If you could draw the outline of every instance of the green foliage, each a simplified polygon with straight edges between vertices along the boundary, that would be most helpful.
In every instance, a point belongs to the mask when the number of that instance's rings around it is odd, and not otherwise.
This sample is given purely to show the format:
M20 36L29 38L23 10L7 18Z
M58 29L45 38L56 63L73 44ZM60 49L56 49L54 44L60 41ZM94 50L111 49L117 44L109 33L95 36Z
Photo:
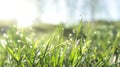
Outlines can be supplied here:
M120 63L120 48L119 50L120 44L120 34L119 27L115 32L114 29L114 25L110 26L104 25L104 24L100 26L94 26L90 24L83 25L81 21L79 25L72 28L74 31L75 32L73 34L69 33L67 33L71 35L67 36L64 36L66 28L62 24L57 27L54 32L42 34L43 35L38 35L38 34L33 32L29 33L25 31L27 30L21 29L20 29L15 26L8 30L7 33L4 33L0 43L0 66L3 67L106 67L110 66L111 67L115 67L119 65ZM35 35L32 34L34 33ZM115 60L114 58L115 56Z

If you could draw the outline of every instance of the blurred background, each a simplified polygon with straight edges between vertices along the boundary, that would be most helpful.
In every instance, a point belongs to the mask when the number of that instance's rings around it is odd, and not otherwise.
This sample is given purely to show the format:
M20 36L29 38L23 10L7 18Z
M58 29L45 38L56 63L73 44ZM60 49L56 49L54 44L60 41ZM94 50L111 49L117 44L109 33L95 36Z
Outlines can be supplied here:
M0 0L0 23L1 25L6 22L8 24L9 22L13 22L20 26L29 26L34 23L36 22L52 24L57 24L62 23L66 25L77 24L82 19L83 22L90 22L103 21L112 22L110 21L118 22L120 19L120 0Z

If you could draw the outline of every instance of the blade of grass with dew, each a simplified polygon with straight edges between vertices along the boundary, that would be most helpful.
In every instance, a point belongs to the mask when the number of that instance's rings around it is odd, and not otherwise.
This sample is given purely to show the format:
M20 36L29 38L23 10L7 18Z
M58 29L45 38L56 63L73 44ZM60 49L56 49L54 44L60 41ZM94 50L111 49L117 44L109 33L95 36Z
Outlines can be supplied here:
M20 57L19 57L15 54L14 54L13 50L8 47L7 46L7 50L11 55L17 62L19 61Z
M76 29L76 39L78 37L81 31L82 25L82 20L81 20L77 28Z

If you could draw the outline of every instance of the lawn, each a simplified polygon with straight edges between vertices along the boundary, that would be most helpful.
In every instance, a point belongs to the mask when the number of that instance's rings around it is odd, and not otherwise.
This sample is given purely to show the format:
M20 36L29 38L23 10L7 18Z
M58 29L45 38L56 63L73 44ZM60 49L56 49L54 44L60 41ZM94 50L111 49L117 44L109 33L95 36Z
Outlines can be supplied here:
M74 25L66 28L63 24L58 25L56 26L52 26L52 27L47 25L46 27L44 26L41 28L38 24L29 28L20 28L15 25L13 25L9 26L6 30L2 29L5 27L1 27L1 30L4 31L0 33L0 66L3 67L119 67L120 65L120 30L119 26L120 24L119 22L113 23L107 23L109 22L103 23L84 23L80 22L78 25Z

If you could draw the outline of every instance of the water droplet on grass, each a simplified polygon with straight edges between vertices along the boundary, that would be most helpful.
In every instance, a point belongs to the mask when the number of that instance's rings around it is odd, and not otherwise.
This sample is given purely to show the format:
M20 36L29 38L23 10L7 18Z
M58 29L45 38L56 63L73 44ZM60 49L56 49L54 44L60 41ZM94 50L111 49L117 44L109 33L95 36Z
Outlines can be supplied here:
M69 35L70 36L72 36L71 32Z
M17 40L17 42L23 42L21 40Z
M8 38L8 35L4 33L3 36L6 38Z
M32 48L32 46L29 47Z
M5 49L5 47L7 44L8 43L4 40L1 40L1 44Z
M40 56L41 52L39 51L37 55L38 56Z

